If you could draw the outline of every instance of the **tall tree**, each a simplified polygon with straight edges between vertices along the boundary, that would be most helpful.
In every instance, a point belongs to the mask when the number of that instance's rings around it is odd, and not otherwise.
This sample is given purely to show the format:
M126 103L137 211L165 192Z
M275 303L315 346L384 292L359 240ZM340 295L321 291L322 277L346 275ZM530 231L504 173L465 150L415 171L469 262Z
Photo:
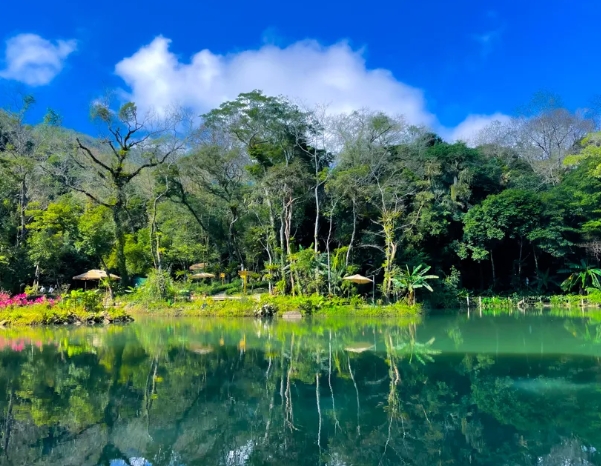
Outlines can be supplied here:
M140 116L137 106L130 102L123 105L115 112L107 102L95 103L92 109L92 118L103 125L107 134L96 143L92 139L75 136L74 146L75 150L67 152L70 162L67 170L56 173L70 189L84 194L94 202L110 209L115 227L117 267L124 283L129 282L125 251L128 216L128 196L132 188L132 182L144 171L160 166L170 158L181 154L185 149L191 133L191 119L185 112L177 110L162 116L150 111Z
M512 148L532 167L536 173L540 175L544 183L553 185L558 184L565 169L563 162L567 156L575 151L581 139L595 127L594 120L585 114L571 112L563 107L559 96L547 93L537 93L533 98L530 103L523 108L518 115L505 122L495 122L481 132L477 141L482 144L490 143Z

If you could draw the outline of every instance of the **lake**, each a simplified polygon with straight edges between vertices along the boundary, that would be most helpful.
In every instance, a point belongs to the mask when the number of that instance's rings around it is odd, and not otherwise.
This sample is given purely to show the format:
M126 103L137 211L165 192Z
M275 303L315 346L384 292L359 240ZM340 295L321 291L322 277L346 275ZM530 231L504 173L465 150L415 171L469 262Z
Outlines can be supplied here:
M6 329L0 331L0 465L109 465L113 466L264 465L580 465L601 465L601 319L559 313L432 316L420 320L352 319L318 319L296 322L243 319L141 319L125 326Z

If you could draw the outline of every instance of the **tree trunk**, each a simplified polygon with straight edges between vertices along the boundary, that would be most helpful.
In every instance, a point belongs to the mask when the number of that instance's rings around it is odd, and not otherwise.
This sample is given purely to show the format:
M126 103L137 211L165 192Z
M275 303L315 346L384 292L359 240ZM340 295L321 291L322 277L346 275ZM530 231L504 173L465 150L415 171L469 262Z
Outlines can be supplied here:
M27 191L26 180L24 176L21 181L20 191L19 198L19 211L20 223L19 232L17 240L17 246L21 245L24 242L26 234L26 217L25 212L27 201Z
M286 210L285 199L282 202L282 210L280 218L279 243L280 254L281 276L285 281L286 272L285 270L286 264L286 254L284 234L285 228L286 214Z
M384 281L383 285L384 293L387 299L390 299L390 295L392 287L392 274L397 247L394 236L395 228L395 220L392 214L384 213L382 217L382 228L385 241L385 251L384 272Z
M328 293L331 297L332 293L331 267L331 253L330 248L332 231L333 227L333 215L335 204L330 213L328 235L326 243L327 262L328 272Z
M160 252L160 240L158 232L158 228L156 219L157 215L157 209L158 203L165 193L163 193L154 198L153 205L153 209L151 219L150 241L151 251L155 268L160 272L162 269L162 262Z
M112 288L111 283L109 272L109 270L103 258L101 256L100 260L102 267L106 273L108 278L107 279L107 285L111 302L112 304L114 300L114 293Z
M314 230L314 251L316 255L319 250L318 240L319 226L320 207L319 198L319 184L316 184L314 192L315 198L316 212Z
M494 261L492 249L490 252L490 256L492 273L493 283L493 287L495 286L496 282L496 274Z
M113 218L115 225L115 233L117 244L116 259L117 257L117 266L121 279L122 286L127 286L129 283L129 279L126 262L125 249L125 236L123 220L123 207L120 205L116 205L113 209Z
M523 238L520 238L520 248L519 253L518 272L518 277L520 280L521 281L522 266L523 246Z
M356 234L356 203L354 198L353 197L352 204L352 208L353 218L352 216L353 224L353 229L346 256L346 264L344 264L348 267L350 260L351 251L352 249Z

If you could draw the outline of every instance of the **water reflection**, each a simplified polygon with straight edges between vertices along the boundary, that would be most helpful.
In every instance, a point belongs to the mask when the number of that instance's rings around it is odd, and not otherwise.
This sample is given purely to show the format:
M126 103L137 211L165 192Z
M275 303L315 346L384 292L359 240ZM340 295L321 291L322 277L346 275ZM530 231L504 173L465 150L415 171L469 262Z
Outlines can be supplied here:
M0 465L239 465L286 464L290 465L505 464L601 464L597 450L601 445L601 353L595 319L547 314L543 316L501 316L429 318L425 321L336 320L307 322L271 322L248 320L152 320L121 327L4 330L0 337Z

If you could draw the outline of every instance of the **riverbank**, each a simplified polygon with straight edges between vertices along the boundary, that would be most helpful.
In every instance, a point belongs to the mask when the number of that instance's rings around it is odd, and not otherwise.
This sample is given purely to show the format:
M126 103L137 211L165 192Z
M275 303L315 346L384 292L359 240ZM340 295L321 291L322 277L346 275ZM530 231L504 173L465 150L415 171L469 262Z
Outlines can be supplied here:
M371 317L386 316L416 316L421 314L422 310L421 305L409 305L405 303L397 303L385 305L372 305L360 299L330 298L319 296L296 297L284 296L255 295L251 296L242 296L221 300L215 299L211 297L199 298L188 301L178 301L173 303L153 301L131 300L123 304L126 311L134 315L139 314L154 314L168 316L197 317L260 317L277 316L282 317L288 313L294 313L301 316L341 316L346 315Z
M66 308L61 306L33 305L32 306L20 307L5 309L0 312L0 327L13 326L68 325L125 323L133 320L133 318L128 312L121 308L115 307L100 310L88 311L84 307Z
M526 296L517 294L510 296L492 296L472 297L466 298L461 304L473 309L527 308L557 308L561 307L568 308L588 308L597 309L601 308L601 291L596 290L584 295L573 294L563 295L542 295L538 296L530 295Z

